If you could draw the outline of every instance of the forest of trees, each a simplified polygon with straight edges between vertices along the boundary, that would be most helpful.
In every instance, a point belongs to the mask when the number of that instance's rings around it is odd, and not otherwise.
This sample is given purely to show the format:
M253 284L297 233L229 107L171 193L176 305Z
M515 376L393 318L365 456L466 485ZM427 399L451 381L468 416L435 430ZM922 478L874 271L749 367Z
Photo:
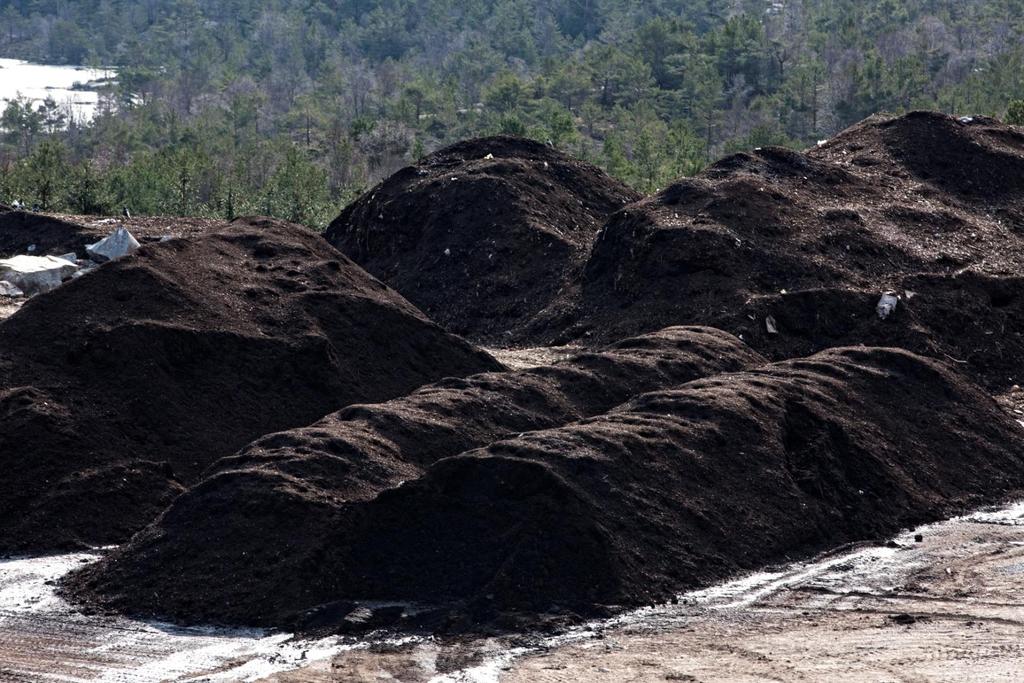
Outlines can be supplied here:
M47 209L81 213L110 212L124 205L139 213L229 216L261 212L322 227L348 201L382 177L439 147L467 137L502 132L534 137L595 163L646 192L678 176L692 174L723 153L768 144L805 147L874 112L929 108L960 114L1006 115L1010 102L1024 97L1024 0L266 0L0 0L0 55L47 63L104 65L118 70L117 82L103 89L101 110L91 125L69 122L51 108L13 101L0 119L0 201L17 197Z

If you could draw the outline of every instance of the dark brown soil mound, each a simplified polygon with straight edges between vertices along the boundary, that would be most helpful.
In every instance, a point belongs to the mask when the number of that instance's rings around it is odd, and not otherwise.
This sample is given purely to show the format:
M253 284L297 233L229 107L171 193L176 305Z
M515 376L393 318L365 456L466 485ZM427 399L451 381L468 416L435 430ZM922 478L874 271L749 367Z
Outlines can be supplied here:
M21 254L47 255L62 255L73 251L83 256L85 245L97 241L84 232L81 226L75 223L46 215L21 211L0 211L0 257L5 258ZM34 250L29 250L34 245Z
M566 331L556 319L548 330L564 330L554 338L562 342L591 332L594 339L637 333L671 324L706 324L724 328L779 359L842 344L898 345L922 353L967 362L975 375L997 386L1020 380L1024 355L1024 293L1020 276L1024 259L1024 132L988 119L957 120L943 115L918 112L899 117L873 117L805 154L770 147L723 159L696 178L680 180L655 196L626 207L612 217L597 240L586 269L582 300L575 317L582 322ZM887 289L901 296L896 314L882 322L874 307ZM772 316L778 334L768 333L767 316Z
M190 217L164 217L102 218L94 216L75 216L16 211L0 206L0 258L29 253L37 255L61 255L74 252L80 257L86 257L85 246L104 238L120 226L126 227L141 244L157 242L168 237L197 237L204 233L224 228L228 224L221 220ZM31 245L36 247L34 251L28 251Z
M857 539L875 538L948 513L951 508L993 500L1024 483L1021 431L987 396L942 364L895 349L841 349L744 373L701 379L677 389L649 394L605 415L559 429L528 434L438 462L417 480L389 491L363 506L338 528L331 564L343 569L335 577L349 597L436 600L472 597L501 606L545 611L552 605L641 604L779 559Z
M640 196L596 168L534 141L507 137L493 137L462 142L432 154L414 166L401 170L348 207L328 228L326 238L370 272L388 283L447 329L476 339L507 340L506 333L529 323L535 315L566 294L562 290L578 279L579 269L599 228L611 213Z
M501 368L491 357L441 330L395 292L375 280L315 234L300 227L262 219L248 219L204 237L145 246L132 257L113 262L54 291L34 298L0 326L0 539L0 552L52 549L119 542L150 521L211 463L267 432L308 424L345 404L388 399L445 376L459 376Z
M203 481L184 494L153 524L124 547L75 578L73 587L80 597L134 612L186 620L280 625L289 614L346 596L345 586L331 578L337 568L323 561L332 551L334 527L352 505L365 504L381 492L421 476L424 468L440 459L522 432L559 426L606 411L643 392L675 386L699 377L759 365L765 361L730 335L706 328L671 328L655 334L620 342L599 353L586 353L551 366L444 381L383 404L350 406L310 427L267 436L213 466Z
M435 462L421 476L349 507L335 523L315 564L338 598L404 601L469 601L475 620L504 610L593 612L595 604L626 606L662 601L678 590L707 584L737 572L859 539L879 538L968 506L997 500L1024 485L1024 455L1020 445L1021 429L990 398L946 365L901 350L848 347L743 373L720 375L640 397L606 414L557 429L533 432Z

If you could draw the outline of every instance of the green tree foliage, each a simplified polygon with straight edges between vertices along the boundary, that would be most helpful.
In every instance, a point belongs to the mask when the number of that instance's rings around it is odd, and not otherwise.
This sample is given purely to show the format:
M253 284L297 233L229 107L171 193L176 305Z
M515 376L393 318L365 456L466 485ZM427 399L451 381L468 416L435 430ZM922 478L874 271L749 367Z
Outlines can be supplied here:
M59 210L106 213L127 205L138 213L185 213L225 217L258 211L321 227L360 191L403 166L461 138L501 132L532 137L584 157L647 192L700 169L721 154L766 145L808 146L875 112L935 107L956 115L989 114L1024 126L1024 3L1014 0L691 0L686 2L618 0L277 0L261 4L235 0L82 0L78 2L0 0L0 55L42 62L105 65L117 70L116 81L102 87L102 110L88 127L70 120L62 103L14 99L0 108L0 201L17 198Z
M1009 104L1006 116L1005 117L1005 122L1014 125L1024 125L1024 100L1014 100Z

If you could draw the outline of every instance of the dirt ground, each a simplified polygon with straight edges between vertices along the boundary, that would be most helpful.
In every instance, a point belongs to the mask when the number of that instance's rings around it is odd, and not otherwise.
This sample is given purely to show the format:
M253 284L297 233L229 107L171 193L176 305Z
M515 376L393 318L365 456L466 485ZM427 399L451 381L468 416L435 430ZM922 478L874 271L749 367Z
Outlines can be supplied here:
M529 656L501 676L502 681L654 681L658 680L713 681L986 681L1019 680L1024 673L1024 614L1018 591L1024 567L1023 521L978 517L927 533L920 545L911 538L900 539L901 549L869 550L848 560L828 563L773 586L742 592L726 604L688 614L654 613L636 623L605 631L601 640L589 640Z
M14 314L20 307L24 300L22 299L10 299L4 298L0 300L0 320L4 320Z
M448 683L509 683L523 681L879 681L1016 681L1024 675L1024 607L1019 590L1024 572L1024 502L999 511L979 513L906 532L887 545L855 547L683 596L678 604L643 609L607 621L591 623L559 635L453 642L422 638L331 639L304 641L266 632L193 629L82 614L53 596L52 581L91 556L75 555L0 562L0 681L225 681L264 680L292 683L383 680Z
M638 681L904 681L1012 681L1024 676L1024 606L1018 594L1024 566L1024 504L996 513L978 514L905 533L891 547L866 546L685 596L679 604L647 609L531 644L476 643L476 658L471 648L422 643L401 648L351 651L299 670L275 674L271 680L297 682L384 680L471 682ZM454 661L457 670L442 673Z

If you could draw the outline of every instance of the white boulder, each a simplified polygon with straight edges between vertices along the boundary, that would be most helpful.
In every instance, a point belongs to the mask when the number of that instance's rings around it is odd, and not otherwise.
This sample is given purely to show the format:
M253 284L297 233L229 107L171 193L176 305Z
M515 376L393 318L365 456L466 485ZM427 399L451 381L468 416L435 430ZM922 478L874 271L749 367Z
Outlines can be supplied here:
M31 295L51 290L59 286L63 280L70 278L79 268L77 264L57 257L49 256L40 257L27 255L20 255L9 259L0 259L0 279L4 280L15 286L26 294Z

